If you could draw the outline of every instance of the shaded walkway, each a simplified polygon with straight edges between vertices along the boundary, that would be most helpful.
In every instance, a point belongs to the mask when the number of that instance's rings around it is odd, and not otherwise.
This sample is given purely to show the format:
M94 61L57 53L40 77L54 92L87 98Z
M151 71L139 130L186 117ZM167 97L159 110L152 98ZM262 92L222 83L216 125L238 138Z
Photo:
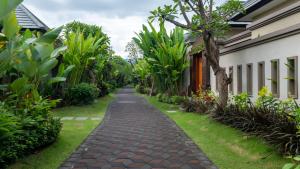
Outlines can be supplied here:
M165 169L217 169L197 147L172 121L151 105L143 98L135 95L132 89L122 89L117 95L117 99L112 103L108 109L103 123L98 127L94 131L78 149L62 165L60 169L68 169L72 168L81 169L148 169L156 168Z

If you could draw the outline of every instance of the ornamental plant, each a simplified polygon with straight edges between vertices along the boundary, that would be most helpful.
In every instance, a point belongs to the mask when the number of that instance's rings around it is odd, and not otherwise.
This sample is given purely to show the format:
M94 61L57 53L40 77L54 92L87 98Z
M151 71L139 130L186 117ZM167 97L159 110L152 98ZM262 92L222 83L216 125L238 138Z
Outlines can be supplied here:
M182 82L183 78L183 73L188 66L188 63L185 55L187 47L185 44L184 39L183 29L177 27L168 34L163 24L161 24L158 32L151 23L149 23L150 30L143 24L143 31L138 34L137 33L137 37L133 38L135 42L139 47L142 50L145 61L148 63L153 85L159 92L165 92L169 95L179 95Z

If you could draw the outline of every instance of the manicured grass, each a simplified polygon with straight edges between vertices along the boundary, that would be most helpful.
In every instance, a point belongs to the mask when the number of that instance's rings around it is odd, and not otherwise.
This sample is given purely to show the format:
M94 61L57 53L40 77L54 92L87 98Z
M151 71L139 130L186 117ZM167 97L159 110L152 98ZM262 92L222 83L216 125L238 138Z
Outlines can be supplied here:
M202 115L193 113L189 113L183 112L176 106L158 102L155 97L149 97L145 96L149 102L166 114L178 124L194 141L216 165L222 169L281 169L283 165L289 161L278 154L272 147L267 145L259 138L247 135L235 129L219 123L213 120L206 115ZM176 113L168 113L169 110L176 110Z
M18 162L8 168L13 169L55 169L75 150L89 134L95 127L99 125L100 121L85 120L83 121L71 120L69 121L63 121L63 127L59 137L57 141L53 144L39 152L35 154L19 160ZM73 106L71 107L66 107L54 110L55 116L62 117L67 117L71 116L80 117L103 117L107 107L114 97L113 95L108 95L108 96L98 99L94 104L80 107Z

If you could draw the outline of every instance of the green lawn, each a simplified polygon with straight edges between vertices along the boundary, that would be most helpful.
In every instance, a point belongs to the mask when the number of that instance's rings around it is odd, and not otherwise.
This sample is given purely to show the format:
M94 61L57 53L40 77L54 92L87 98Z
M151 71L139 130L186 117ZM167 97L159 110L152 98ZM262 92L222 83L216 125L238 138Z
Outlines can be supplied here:
M217 166L222 169L281 169L284 164L289 161L278 155L274 149L266 144L260 139L252 136L252 138L237 130L214 121L206 115L203 115L191 113L186 113L179 110L178 106L175 106L158 102L155 97L149 97L145 96L149 102L166 114L178 124L194 141ZM167 113L169 110L174 110L178 112Z
M13 169L55 169L76 149L95 127L99 125L100 121L85 120L83 121L71 120L69 121L63 121L63 127L59 137L57 141L53 144L39 152L35 154L19 160L18 162L8 168ZM98 99L94 104L80 107L73 106L71 107L66 107L54 110L55 116L62 117L71 117L69 116L78 117L103 117L107 107L109 103L113 100L114 96L109 94L108 96Z

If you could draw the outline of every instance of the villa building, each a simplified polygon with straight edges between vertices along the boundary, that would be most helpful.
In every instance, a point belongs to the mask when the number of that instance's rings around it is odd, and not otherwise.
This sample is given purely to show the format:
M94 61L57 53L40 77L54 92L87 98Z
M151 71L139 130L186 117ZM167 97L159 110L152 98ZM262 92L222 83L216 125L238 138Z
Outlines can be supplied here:
M230 94L237 94L246 92L254 98L258 96L258 91L265 86L269 88L273 95L281 99L292 98L298 99L299 95L299 71L300 43L300 0L250 0L245 3L245 8L246 12L242 13L238 13L232 17L230 22L235 23L232 25L239 25L235 31L231 31L231 36L220 42L220 63L222 67L225 67L228 74L233 80L229 87ZM197 70L193 70L198 64L191 61L190 80L189 86L194 91L200 88L211 87L211 89L216 90L216 79L212 70L209 73L200 66L201 71ZM195 74L203 80L194 80ZM195 89L195 85L201 86ZM192 56L191 60L197 57ZM201 60L201 64L206 63ZM195 47L196 42L193 43Z

